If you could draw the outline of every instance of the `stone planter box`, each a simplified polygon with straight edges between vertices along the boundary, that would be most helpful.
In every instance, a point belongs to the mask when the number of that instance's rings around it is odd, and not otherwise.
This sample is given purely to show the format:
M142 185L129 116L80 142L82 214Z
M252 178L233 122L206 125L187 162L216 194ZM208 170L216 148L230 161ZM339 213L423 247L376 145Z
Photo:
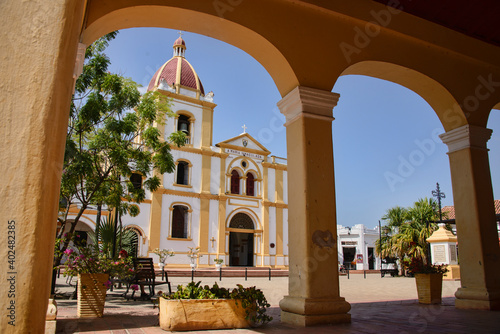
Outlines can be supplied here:
M105 285L109 278L109 274L78 274L78 288L77 311L78 318L87 318L102 317L103 315L107 289Z
M443 274L415 274L417 289L419 303L424 304L441 304L442 282Z
M163 330L174 331L185 331L204 330L219 329L246 328L250 327L250 321L246 320L246 312L242 307L240 301L237 306L235 300L227 299L175 299L169 300L164 298L160 298L159 310L160 326Z

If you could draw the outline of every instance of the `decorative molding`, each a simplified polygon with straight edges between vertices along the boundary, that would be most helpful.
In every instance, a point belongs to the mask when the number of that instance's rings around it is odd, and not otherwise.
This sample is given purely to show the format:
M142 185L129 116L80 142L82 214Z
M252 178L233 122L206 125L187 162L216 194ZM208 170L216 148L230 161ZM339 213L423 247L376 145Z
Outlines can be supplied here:
M332 111L337 104L340 94L303 86L297 86L282 99L277 104L280 111L286 118L285 126L289 125L299 118L302 117L315 118L333 122Z
M271 152L257 149L254 149L242 147L236 145L224 143L219 143L218 146L225 149L230 149L238 151L252 153L264 156L267 156L272 153ZM227 153L226 150L225 153Z
M165 239L169 240L178 241L192 241L192 238L179 238L168 237ZM179 254L179 252L174 252L177 254Z
M264 162L263 161L262 166L265 167L278 170L287 170L287 165L276 163Z
M202 199L219 200L219 196L214 194L206 193L201 193L200 196L201 200Z
M185 185L174 183L173 182L173 186L178 187L188 188L192 188L192 185Z
M178 93L160 89L158 86L155 90L159 91L159 92L168 97L170 97L179 100L202 106L213 110L217 105L218 104L204 100L199 99L185 95L179 94ZM191 89L189 90L195 91L195 90L182 86L182 88L187 89ZM159 73L161 73L161 69Z
M188 197L200 198L200 194L198 193L184 191L171 189L167 189L163 188L164 189L160 189L156 192L167 195L175 195L179 196Z
M252 200L249 199L229 198L228 205L239 206L244 207L259 208L259 200L252 199ZM236 202L233 201L240 201L240 203ZM244 203L247 202L246 204Z
M447 154L457 151L468 148L474 148L484 150L488 150L486 145L487 141L491 138L492 130L487 128L473 125L465 125L458 128L449 131L443 134L439 135L442 141L447 145L449 150Z
M203 155L212 156L221 158L222 156L226 157L230 154L216 152L206 149L201 149L195 148L188 146L176 147L178 146L172 146L171 149L174 150L186 152Z
M288 209L288 204L280 202L277 202L263 201L263 206L266 207L270 207L281 208Z

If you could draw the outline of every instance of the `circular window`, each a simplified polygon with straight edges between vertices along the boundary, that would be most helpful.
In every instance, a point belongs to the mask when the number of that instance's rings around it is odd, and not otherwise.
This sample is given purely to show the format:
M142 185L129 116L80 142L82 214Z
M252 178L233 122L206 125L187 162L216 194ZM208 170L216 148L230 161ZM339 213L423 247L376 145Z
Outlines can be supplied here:
M242 167L245 168L249 165L248 164L246 161L242 161L241 164Z

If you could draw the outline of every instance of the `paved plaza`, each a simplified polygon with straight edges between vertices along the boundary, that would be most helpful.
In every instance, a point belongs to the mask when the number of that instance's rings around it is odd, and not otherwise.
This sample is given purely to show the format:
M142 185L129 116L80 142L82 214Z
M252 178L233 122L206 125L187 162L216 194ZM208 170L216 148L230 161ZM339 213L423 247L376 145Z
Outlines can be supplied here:
M426 306L418 304L414 278L392 277L381 278L379 274L368 274L365 280L362 274L351 274L349 279L345 276L340 276L341 296L351 303L352 324L320 326L309 328L300 328L280 323L279 301L287 293L288 277L273 277L271 281L267 278L250 278L246 281L242 278L224 278L220 282L218 278L208 277L200 278L203 284L212 285L216 280L220 286L231 288L240 283L245 286L256 286L263 290L271 306L268 312L274 317L272 322L258 328L241 330L203 331L199 333L287 333L291 334L300 333L402 333L500 333L500 312L495 312L455 309L453 294L460 285L460 281L443 281L443 305ZM117 334L150 333L166 333L158 327L158 309L149 301L128 301L118 295L124 292L120 289L108 293L103 319L78 319L76 315L76 300L58 299L58 314L57 333L108 333ZM184 285L190 282L190 277L171 277L173 291L179 283ZM72 288L65 285L65 279L61 277L58 281L58 291L68 295Z

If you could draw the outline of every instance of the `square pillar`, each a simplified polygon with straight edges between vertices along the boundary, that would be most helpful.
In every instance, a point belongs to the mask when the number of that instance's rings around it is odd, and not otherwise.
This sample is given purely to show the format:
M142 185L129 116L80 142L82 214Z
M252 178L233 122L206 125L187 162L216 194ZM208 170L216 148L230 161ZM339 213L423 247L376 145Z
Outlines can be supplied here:
M465 125L441 135L443 142L448 145L453 191L459 252L461 286L455 294L456 298L455 304L457 308L468 309L486 309L491 310L500 308L500 254L489 163L488 154L486 143L489 139L492 131L482 127L471 125Z
M294 89L277 104L281 112L286 116L288 169L289 182L288 187L288 195L289 212L288 216L289 240L289 293L280 303L282 321L301 326L350 322L350 305L339 294L338 259L334 175L332 133L331 123L333 119L332 110L338 101L339 95L331 92L300 86Z

